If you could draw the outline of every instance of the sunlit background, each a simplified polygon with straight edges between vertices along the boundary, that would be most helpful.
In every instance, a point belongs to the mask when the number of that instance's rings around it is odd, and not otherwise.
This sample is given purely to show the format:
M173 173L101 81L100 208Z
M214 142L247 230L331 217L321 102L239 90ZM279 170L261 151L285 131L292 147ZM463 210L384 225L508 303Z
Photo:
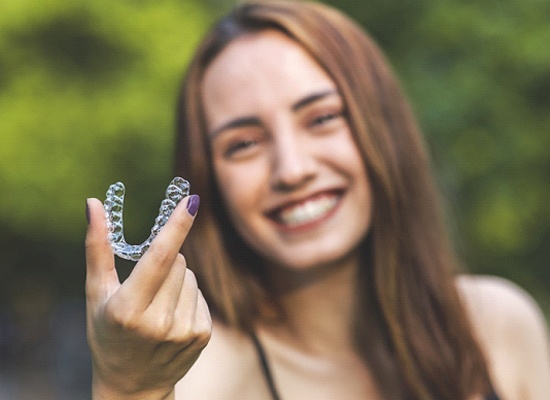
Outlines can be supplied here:
M126 184L128 195L125 213L129 242L140 242L146 237L171 176L175 102L182 73L197 41L213 21L235 2L220 0L101 0L87 1L41 0L2 0L0 4L0 399L89 399L90 363L85 341L84 270L85 197L104 197L108 185L120 179ZM402 81L429 142L439 183L445 197L451 230L465 266L474 273L502 275L526 288L550 316L550 49L550 3L546 0L367 0L329 1L361 22L385 50Z

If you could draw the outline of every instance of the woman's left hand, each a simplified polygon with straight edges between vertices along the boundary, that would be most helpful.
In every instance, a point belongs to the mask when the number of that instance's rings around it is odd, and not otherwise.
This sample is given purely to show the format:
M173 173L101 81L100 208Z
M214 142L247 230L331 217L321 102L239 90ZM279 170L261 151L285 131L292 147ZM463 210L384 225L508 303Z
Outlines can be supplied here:
M211 320L207 305L198 287L194 274L187 268L185 260L179 250L194 220L194 212L189 213L185 206L190 200L182 201L176 209L147 252L136 265L128 278L121 284L118 278L112 250L107 239L107 228L102 203L96 199L88 199L90 221L86 241L87 271L86 286L88 339L93 361L93 386L92 391L94 399L164 399L173 397L173 387L194 363L209 340L211 329Z

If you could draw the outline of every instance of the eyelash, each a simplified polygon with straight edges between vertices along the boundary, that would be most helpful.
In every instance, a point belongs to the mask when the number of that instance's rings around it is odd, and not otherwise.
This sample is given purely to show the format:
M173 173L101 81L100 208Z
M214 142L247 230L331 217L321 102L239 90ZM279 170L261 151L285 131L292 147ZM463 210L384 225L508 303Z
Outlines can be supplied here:
M258 141L253 139L246 139L248 140L244 140L238 141L230 145L224 153L225 156L228 157L232 156L235 153L240 151L245 150L258 143Z
M334 114L324 114L322 115L317 117L313 120L313 124L315 125L319 124L323 124L326 122L331 120L335 118L337 116Z
M338 111L340 112L332 112L324 113L313 118L310 124L312 126L321 126L333 120L342 116L343 116L343 111Z

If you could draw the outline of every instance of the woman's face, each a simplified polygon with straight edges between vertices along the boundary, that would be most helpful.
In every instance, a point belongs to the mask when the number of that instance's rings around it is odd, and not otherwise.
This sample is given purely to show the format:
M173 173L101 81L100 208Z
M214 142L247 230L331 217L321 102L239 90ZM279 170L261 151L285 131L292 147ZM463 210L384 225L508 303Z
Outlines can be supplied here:
M213 166L218 185L233 224L248 244L269 261L286 268L303 269L340 262L351 255L369 230L371 218L371 193L364 165L345 118L343 101L334 82L304 50L283 34L272 30L238 39L221 52L206 71L202 88L204 107L213 158Z

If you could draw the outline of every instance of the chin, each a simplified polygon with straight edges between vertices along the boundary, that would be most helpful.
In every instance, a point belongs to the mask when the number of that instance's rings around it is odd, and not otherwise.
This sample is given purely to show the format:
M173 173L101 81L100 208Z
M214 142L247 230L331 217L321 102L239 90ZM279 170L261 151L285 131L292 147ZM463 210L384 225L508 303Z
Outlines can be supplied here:
M271 264L278 266L279 269L294 271L298 273L311 271L339 269L343 267L356 266L359 264L359 252L356 247L345 252L339 251L331 251L325 247L323 252L316 250L315 252L297 251L298 254L292 254L295 252L287 252L284 257L271 257Z

